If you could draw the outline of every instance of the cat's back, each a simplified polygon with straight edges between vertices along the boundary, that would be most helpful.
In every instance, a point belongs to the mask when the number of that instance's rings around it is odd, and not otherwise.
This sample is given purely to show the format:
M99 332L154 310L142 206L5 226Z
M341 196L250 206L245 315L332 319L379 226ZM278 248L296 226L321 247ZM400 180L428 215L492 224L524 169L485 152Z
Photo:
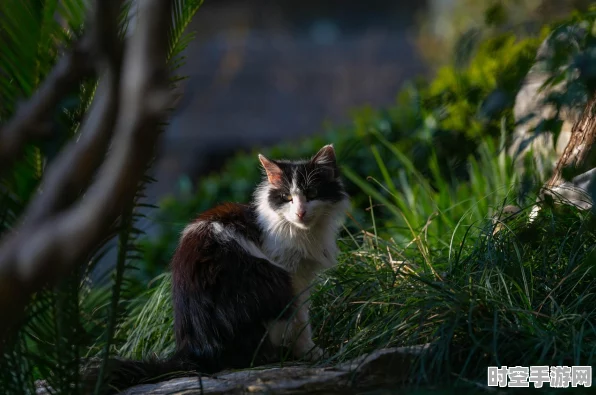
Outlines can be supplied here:
M260 231L255 219L255 214L252 206L236 203L225 203L214 207L200 214L196 219L186 226L181 235L178 247L171 263L172 269L175 275L179 272L188 278L190 270L196 269L196 265L207 264L217 264L222 254L231 252L246 253L263 258L259 245L260 241Z
M188 237L195 238L208 235L222 241L226 241L232 236L240 236L252 242L259 243L260 231L256 221L256 215L253 207L245 204L235 203L223 203L206 211L201 214L183 230L182 239Z

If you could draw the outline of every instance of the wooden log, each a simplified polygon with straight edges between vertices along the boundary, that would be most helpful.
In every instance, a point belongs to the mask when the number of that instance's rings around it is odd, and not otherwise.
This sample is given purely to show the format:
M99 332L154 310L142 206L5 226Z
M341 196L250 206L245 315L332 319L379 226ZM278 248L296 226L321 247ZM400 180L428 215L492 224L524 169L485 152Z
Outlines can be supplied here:
M138 395L143 394L154 395L227 394L265 393L286 394L313 394L346 393L390 387L394 388L405 386L412 380L411 369L423 353L431 352L429 344L416 346L381 349L335 366L317 367L298 365L282 367L263 367L252 369L223 372L216 375L200 377L196 375L171 379L164 378L163 382L135 386L123 391L122 395ZM36 394L43 395L51 393L51 389L47 387L47 383L39 381Z

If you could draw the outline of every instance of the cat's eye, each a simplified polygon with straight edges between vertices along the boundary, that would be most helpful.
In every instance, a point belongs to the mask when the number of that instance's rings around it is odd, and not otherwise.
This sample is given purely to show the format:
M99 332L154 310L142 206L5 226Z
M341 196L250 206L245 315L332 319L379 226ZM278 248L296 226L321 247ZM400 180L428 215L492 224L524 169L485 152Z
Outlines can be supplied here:
M318 192L316 188L308 188L307 190L306 188L305 194L306 198L310 200L316 198Z
M292 195L288 194L284 194L286 193L282 194L281 196L283 200L289 202L293 200L293 199Z

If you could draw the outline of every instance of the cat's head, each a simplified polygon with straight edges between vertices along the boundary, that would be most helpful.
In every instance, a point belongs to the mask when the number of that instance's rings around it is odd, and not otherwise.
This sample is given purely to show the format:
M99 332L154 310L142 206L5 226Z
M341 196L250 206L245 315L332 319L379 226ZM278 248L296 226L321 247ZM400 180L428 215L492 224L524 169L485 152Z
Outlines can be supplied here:
M267 215L270 220L284 220L301 229L306 229L318 223L323 218L338 215L346 206L348 198L341 181L333 145L326 145L309 160L292 161L288 160L271 160L259 154L259 158L264 170L264 179L257 191L257 198L258 210Z

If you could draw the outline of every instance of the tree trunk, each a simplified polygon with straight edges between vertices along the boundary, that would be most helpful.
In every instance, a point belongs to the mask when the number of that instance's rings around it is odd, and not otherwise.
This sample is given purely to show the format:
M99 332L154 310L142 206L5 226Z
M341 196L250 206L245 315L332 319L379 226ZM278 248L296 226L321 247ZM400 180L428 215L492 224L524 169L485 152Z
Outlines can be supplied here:
M574 124L569 142L559 160L552 175L545 185L546 189L556 187L580 174L584 173L596 166L596 151L594 146L596 142L596 95L588 103L580 119Z

